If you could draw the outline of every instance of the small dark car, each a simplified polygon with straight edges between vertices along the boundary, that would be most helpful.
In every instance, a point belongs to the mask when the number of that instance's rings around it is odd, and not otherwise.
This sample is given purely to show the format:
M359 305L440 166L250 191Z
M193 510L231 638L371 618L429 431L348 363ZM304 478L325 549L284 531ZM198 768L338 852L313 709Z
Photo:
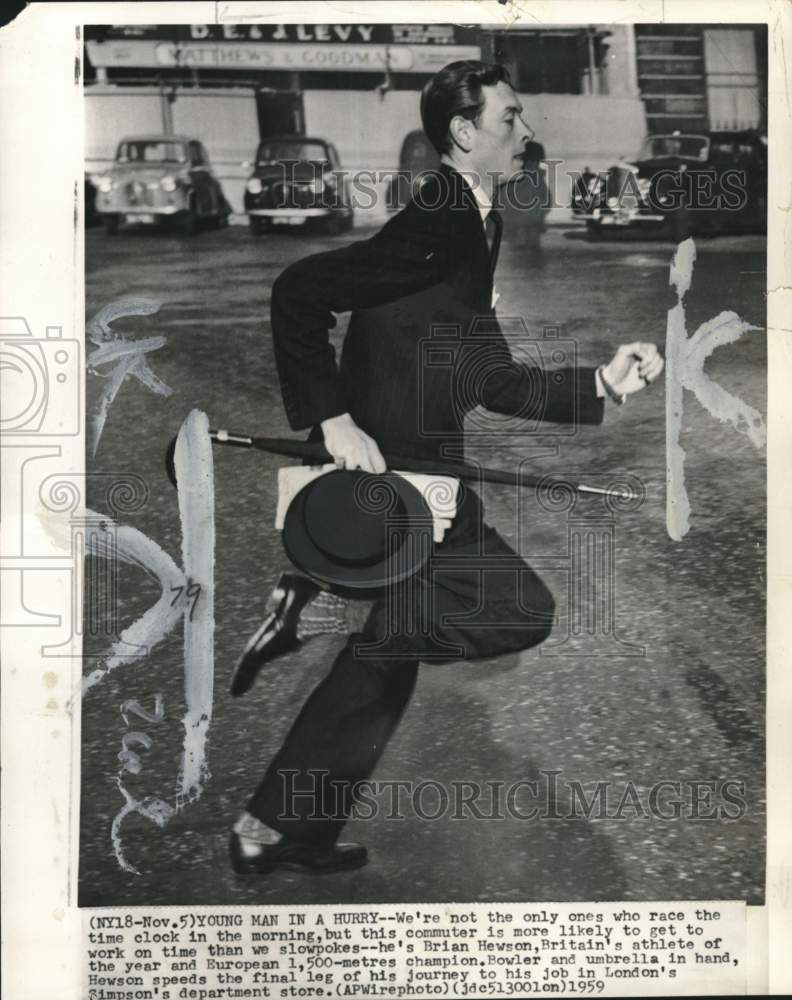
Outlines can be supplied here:
M604 230L637 227L660 232L679 240L693 233L766 231L767 189L767 138L755 130L649 135L639 159L634 163L622 162L573 186L572 214L585 220L590 233L598 237Z
M192 235L201 223L220 227L227 224L231 208L211 167L205 149L200 141L185 136L165 135L126 137L119 144L114 163L108 172L96 179L96 208L108 233L116 233L121 223L157 225L169 222L177 224L184 235Z
M334 235L352 227L354 218L349 179L342 170L338 155L333 144L321 139L298 136L281 136L264 139L257 150L253 174L246 185L244 203L252 234L259 235L275 226L292 227L317 225L325 232Z

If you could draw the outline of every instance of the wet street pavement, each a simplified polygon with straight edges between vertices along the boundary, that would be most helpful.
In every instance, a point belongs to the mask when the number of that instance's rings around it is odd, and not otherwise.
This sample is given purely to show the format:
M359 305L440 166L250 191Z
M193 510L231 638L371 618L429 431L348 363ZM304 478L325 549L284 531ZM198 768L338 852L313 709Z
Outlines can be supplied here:
M305 697L330 666L341 639L323 636L273 666L241 700L226 693L232 664L261 618L268 591L286 563L274 525L277 468L289 460L228 448L215 448L215 694L208 746L210 777L204 794L163 827L135 813L122 822L123 851L140 875L122 871L112 850L111 823L125 802L116 782L125 723L118 706L133 698L150 711L160 694L164 720L131 722L151 739L139 773L123 777L129 794L176 803L185 703L181 630L175 631L143 661L121 666L86 695L82 709L80 902L84 904L233 904L437 901L762 899L764 880L764 455L730 425L718 422L686 391L682 432L691 529L680 543L669 539L665 519L666 424L663 381L618 407L610 405L602 427L583 427L575 434L472 434L466 454L493 467L572 476L599 486L631 475L642 482L646 498L637 508L612 511L595 498L547 510L531 494L492 484L483 493L488 521L538 569L556 595L559 621L543 647L497 661L422 666L414 699L376 771L377 780L425 783L417 794L381 795L377 817L350 822L347 834L369 846L370 864L360 871L321 878L284 873L244 880L233 875L227 860L227 834ZM112 405L91 471L119 477L134 471L150 491L145 506L123 518L179 561L181 538L176 494L164 474L164 449L192 408L204 410L211 426L260 435L292 436L283 411L269 333L269 292L275 276L293 259L373 233L371 228L334 238L287 232L256 238L240 225L188 239L152 232L86 232L86 317L121 296L144 296L161 302L158 314L117 320L114 329L130 338L163 335L167 344L146 356L154 373L174 390L167 399L128 378ZM665 343L672 243L643 240L588 241L578 226L548 230L540 257L506 240L496 275L500 317L522 317L551 365L557 352L586 365L606 362L617 345L639 339ZM688 334L725 309L760 328L765 324L765 255L760 235L699 240L692 286L686 301ZM705 367L713 381L765 414L765 331L759 329L714 352ZM122 627L140 617L159 598L158 582L140 568L123 564L119 577L119 615ZM613 540L613 569L577 591L577 560L594 538ZM88 374L87 413L92 413L104 381ZM96 482L89 504L107 512L104 487ZM465 781L482 787L473 805L462 802ZM595 805L587 818L580 808L581 792ZM346 316L332 335L341 344Z

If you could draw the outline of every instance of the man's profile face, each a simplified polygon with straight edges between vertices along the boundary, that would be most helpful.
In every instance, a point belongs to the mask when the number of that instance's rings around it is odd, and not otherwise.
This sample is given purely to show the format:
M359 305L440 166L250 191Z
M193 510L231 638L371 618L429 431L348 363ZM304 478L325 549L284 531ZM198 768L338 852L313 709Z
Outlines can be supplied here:
M484 107L476 124L471 152L471 157L479 173L492 175L496 183L504 183L522 169L521 157L527 140L531 139L534 133L521 119L523 108L518 97L509 85L501 81L494 86L484 86L481 91L485 99Z

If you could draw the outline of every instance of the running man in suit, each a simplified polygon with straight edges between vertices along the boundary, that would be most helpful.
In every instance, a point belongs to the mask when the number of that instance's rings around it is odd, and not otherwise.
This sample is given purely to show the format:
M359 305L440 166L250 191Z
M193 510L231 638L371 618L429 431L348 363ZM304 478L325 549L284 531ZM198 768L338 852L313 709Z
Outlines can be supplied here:
M386 453L440 459L461 451L464 411L478 405L528 420L599 424L608 395L618 402L651 383L661 373L663 361L652 343L624 344L606 365L549 372L514 361L493 309L493 279L500 237L500 215L491 207L498 188L518 172L531 131L522 119L523 109L504 67L465 60L445 66L425 87L420 103L424 129L441 156L441 169L424 181L414 199L372 238L296 262L281 274L272 288L271 315L276 361L288 420L293 430L311 429L310 440L322 440L339 468L384 472ZM371 775L412 694L420 661L470 660L529 649L548 637L554 620L554 598L540 578L484 520L481 502L472 489L465 488L456 518L435 552L456 557L453 569L432 570L431 560L409 582L409 601L430 592L431 636L401 626L390 603L376 599L362 627L350 634L327 675L309 697L231 834L231 859L236 871L265 873L279 867L323 871L360 867L368 859L363 845L338 843L339 835L355 804L356 786ZM294 573L281 578L273 611L248 645L232 679L232 693L247 691L261 666L318 632L345 629L349 617L344 601ZM426 367L421 354L436 324L460 330L459 349L449 365ZM339 369L328 335L336 313L352 312ZM472 562L483 554L500 557L508 571L476 570ZM463 368L466 374L463 406L453 380ZM378 643L383 655L360 654L363 646Z

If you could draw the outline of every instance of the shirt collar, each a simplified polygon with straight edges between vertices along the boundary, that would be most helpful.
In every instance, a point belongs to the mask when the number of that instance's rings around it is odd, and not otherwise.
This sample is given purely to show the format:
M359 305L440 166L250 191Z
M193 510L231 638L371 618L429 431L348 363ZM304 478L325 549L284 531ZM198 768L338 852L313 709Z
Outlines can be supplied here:
M479 184L474 185L472 182L473 178L469 175L459 170L449 157L443 156L441 162L459 173L475 198L482 221L485 225L488 216L492 208L492 202L483 189Z

